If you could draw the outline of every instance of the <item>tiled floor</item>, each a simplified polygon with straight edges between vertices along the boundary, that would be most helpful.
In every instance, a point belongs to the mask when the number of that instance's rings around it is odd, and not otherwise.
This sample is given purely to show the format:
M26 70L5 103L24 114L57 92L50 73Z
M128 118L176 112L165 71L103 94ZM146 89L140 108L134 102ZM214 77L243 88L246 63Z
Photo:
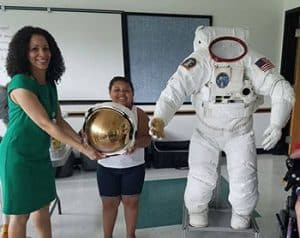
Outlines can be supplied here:
M53 238L103 238L102 231L101 204L99 199L96 182L95 172L75 171L73 176L61 179L57 179L57 188L62 204L62 215L57 215L57 210L55 210L52 216ZM285 200L289 193L285 192L281 181L286 171L284 156L273 156L264 154L258 156L258 167L259 183L260 199L256 209L262 217L256 219L261 233L260 237L269 238L274 238L279 237L277 221L275 215L276 212L285 207ZM143 229L137 229L137 238L170 238L183 237L182 225L177 225ZM147 169L146 174L146 180L186 177L188 170L164 169ZM125 238L125 227L122 209L120 211L115 229L115 234L114 238ZM30 222L28 229L28 235L33 238L37 237ZM221 167L222 174L226 179L227 175L225 165Z

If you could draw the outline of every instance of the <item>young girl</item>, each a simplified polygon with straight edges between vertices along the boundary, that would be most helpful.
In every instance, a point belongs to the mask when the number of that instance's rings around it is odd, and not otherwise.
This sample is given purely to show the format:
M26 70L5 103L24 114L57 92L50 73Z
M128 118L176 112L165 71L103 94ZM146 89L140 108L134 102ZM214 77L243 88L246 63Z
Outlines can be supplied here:
M97 171L97 177L99 192L102 200L103 210L103 222L104 238L112 238L115 223L120 202L122 202L124 206L124 210L126 226L126 238L135 238L135 232L138 212L139 194L141 193L144 181L145 172L144 159L144 148L149 145L151 138L148 133L148 117L144 111L138 108L133 105L133 99L134 91L132 83L123 77L114 77L109 84L109 92L112 102L118 103L130 109L137 118L137 131L134 146L125 154L109 157L103 160L98 160Z

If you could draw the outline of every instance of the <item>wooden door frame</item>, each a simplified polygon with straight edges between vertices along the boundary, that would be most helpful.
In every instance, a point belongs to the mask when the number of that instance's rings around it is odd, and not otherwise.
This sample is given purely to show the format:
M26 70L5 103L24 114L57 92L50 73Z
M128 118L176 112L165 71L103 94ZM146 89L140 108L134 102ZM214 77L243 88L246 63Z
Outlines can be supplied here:
M285 12L284 27L284 31L282 48L281 63L281 67L280 72L285 78L287 80L293 85L294 83L295 68L296 58L297 40L295 34L296 29L300 27L300 7L292 9ZM286 140L290 133L290 124L289 122L283 130L283 135L281 139L275 148L272 152L276 154L288 154L288 144Z
M297 41L296 58L295 66L294 81L295 99L296 99L293 112L292 113L290 123L290 134L289 147L288 154L291 154L295 143L298 143L300 139L300 126L299 122L300 114L300 27L296 29L298 30L297 31L295 35Z

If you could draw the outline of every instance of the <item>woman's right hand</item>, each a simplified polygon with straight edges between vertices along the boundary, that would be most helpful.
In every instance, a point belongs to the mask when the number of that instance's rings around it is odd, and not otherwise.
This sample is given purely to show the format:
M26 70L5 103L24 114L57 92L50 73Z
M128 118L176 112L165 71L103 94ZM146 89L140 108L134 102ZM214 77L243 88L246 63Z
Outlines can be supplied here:
M86 155L89 159L94 160L98 160L102 159L106 157L106 155L100 152L88 145L89 144L84 143L83 145L84 149L83 149L82 153Z
M102 159L106 157L106 155L102 153L90 146L87 142L87 137L83 130L80 130L79 134L82 140L82 144L84 148L82 152L84 154L90 159L93 160L97 160Z

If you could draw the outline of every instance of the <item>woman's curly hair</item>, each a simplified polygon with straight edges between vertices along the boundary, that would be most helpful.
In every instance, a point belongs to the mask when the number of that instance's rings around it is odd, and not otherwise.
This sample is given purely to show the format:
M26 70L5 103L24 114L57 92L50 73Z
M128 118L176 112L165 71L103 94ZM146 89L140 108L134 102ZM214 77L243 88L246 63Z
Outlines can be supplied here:
M43 36L47 40L51 54L51 59L47 70L46 77L47 82L53 82L57 83L60 79L65 70L65 66L63 57L59 48L55 40L51 34L42 28L29 26L25 26L18 31L13 37L9 45L7 58L6 59L6 69L9 76L12 77L17 74L23 74L32 75L31 70L30 63L28 57L29 48L31 37L34 35L39 35Z

